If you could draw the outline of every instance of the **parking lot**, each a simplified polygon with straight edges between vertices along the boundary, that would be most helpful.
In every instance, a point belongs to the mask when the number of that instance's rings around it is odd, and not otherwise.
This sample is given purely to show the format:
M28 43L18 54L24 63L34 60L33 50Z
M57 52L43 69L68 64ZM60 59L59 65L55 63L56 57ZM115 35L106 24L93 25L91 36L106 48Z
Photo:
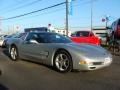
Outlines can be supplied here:
M0 90L46 90L50 89L55 90L89 90L87 89L96 90L120 90L120 56L118 55L113 55L113 63L109 67L99 70L84 72L83 71L79 72L75 71L64 74L58 72L54 70L54 68L44 65L38 63L30 62L23 60L19 60L16 62L11 61L7 55L6 50L1 48L0 49L0 69L2 72L2 73L0 77Z

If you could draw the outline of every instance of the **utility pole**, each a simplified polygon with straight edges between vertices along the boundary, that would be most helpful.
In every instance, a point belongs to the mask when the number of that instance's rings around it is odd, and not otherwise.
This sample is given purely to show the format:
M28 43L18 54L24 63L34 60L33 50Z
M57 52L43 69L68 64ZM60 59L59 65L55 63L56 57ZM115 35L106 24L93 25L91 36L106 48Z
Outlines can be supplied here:
M68 0L66 0L66 34L68 37Z
M106 30L108 26L109 16L107 16L105 17L106 21Z
M93 0L91 0L91 32L93 28Z

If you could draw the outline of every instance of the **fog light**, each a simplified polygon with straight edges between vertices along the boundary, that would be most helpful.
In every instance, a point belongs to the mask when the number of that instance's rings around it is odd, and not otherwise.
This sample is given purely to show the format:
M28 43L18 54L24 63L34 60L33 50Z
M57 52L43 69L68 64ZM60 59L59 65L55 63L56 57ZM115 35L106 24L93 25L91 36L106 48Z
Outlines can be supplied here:
M107 57L109 58L105 58L105 60L104 64L107 64L111 62L111 58Z
M88 63L84 60L80 60L79 64L86 64Z

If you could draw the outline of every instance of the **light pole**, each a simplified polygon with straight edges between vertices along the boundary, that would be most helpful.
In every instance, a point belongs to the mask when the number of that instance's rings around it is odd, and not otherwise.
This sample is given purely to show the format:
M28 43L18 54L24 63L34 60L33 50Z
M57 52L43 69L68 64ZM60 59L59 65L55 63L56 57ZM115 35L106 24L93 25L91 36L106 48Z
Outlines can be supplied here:
M66 0L66 34L68 37L68 0Z
M105 17L106 21L106 30L108 26L109 17L108 15Z
M93 0L91 0L91 30L92 32L93 22Z

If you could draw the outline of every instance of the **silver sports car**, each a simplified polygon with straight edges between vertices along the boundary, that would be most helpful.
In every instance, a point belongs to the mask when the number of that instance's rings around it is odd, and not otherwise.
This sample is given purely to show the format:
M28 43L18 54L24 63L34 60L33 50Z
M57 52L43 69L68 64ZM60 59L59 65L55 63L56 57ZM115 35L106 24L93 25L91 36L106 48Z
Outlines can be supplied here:
M61 35L55 33L45 32L30 32L25 34L19 38L14 38L10 40L9 41L8 43L9 53L11 57L11 59L15 61L19 58L20 58L33 61L38 62L52 66L53 66L60 72L67 72L73 70L71 69L84 70L94 70L109 66L112 62L112 56L108 51L103 48L99 46L84 44L78 44L74 43L68 38Z

